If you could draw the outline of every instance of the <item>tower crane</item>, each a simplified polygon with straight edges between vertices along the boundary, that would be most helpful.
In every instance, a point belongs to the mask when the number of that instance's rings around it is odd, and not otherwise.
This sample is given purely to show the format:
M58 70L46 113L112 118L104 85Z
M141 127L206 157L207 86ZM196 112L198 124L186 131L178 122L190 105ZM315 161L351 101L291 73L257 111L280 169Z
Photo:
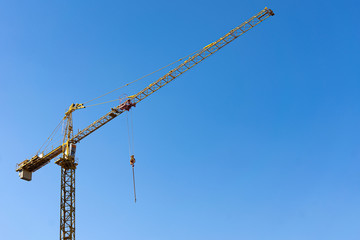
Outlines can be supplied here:
M237 38L274 14L271 9L266 8L261 11L217 40L204 47L199 51L193 54L186 60L139 92L131 96L128 96L126 100L113 108L107 113L76 134L73 133L73 128L72 113L77 110L86 108L85 104L71 104L63 119L65 126L62 144L55 148L45 154L38 154L17 164L16 172L18 172L21 179L29 181L32 179L32 173L38 170L47 164L53 159L60 155L59 159L54 162L61 167L61 192L60 215L60 240L75 240L75 171L78 164L75 158L76 144L92 133L100 128L118 116L134 107L140 102L154 93L216 52Z

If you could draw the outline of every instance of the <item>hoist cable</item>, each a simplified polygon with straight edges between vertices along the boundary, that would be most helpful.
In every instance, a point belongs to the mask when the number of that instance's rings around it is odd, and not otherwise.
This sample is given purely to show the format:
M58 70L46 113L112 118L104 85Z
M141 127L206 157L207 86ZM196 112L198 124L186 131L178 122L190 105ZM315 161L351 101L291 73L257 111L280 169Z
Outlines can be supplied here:
M38 151L37 154L40 152L44 145L48 142L48 143L45 148L44 150L46 149L49 144L52 140L53 138L53 133L54 135L57 130L58 132L58 129L62 123L64 119L63 118L52 132L50 135L42 145ZM50 142L49 140L50 138Z
M135 180L134 165L132 165L133 180L134 195L135 202L136 204L136 195Z
M86 108L95 106L108 103L116 101L119 101L119 99L113 99L115 100L111 100L104 102L91 105L87 106L86 107Z
M130 132L129 125L129 121L128 117L129 119L128 115L129 115L127 111L127 117L126 115L127 122L128 136L129 150L129 156L130 158L132 154L131 149L131 143Z
M120 87L110 91L106 93L88 101L84 103L84 105L91 102L95 100L103 97L111 93L128 86L140 80L149 76L166 68L188 57L193 55L202 50L198 50L186 56L181 58L176 61L169 64L155 71L141 77ZM91 106L93 106L92 104Z
M133 127L132 116L132 112L127 112L126 118L127 120L128 138L129 144L129 149L130 163L132 167L133 181L134 199L136 204L136 195L135 178L135 174L134 169L135 159L133 153L134 155L134 147L133 149L134 144L133 139L134 141L133 132ZM129 122L129 114L130 116L130 125Z
M48 148L50 144L54 139L54 137L60 138L59 137L61 136L56 136L54 135L50 140L46 146L45 147L43 151L47 151ZM55 138L55 140L56 140L56 139Z
M133 128L134 130L133 125L133 114L131 110L130 112L130 121L131 135L131 139L132 143L131 141L132 145L131 143L132 152L134 155L134 132Z

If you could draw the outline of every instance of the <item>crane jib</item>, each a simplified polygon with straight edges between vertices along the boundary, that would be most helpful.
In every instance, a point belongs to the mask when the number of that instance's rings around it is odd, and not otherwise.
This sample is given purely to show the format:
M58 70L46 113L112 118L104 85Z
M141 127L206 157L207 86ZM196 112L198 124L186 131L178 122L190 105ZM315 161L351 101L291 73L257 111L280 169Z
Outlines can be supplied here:
M121 104L111 109L112 110L75 135L69 142L78 143L87 136L115 118L149 96L157 91L161 88L192 68L231 42L269 17L275 15L271 9L265 8L257 14L237 27L233 29L215 42L209 44L183 62L150 85L128 99L125 104ZM34 172L47 164L54 158L61 154L63 150L62 144L45 155L41 156L36 155L29 160L26 160L17 165L16 171L20 173L20 178L27 180L31 180L31 173Z

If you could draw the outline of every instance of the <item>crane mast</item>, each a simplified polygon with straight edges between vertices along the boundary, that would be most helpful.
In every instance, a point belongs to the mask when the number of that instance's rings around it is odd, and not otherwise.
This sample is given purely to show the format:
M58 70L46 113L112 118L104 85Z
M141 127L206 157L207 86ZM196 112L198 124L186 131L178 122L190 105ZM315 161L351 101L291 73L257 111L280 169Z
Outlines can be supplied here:
M73 136L73 127L72 114L75 110L80 109L85 107L81 104L72 104L69 109L65 114L64 119L64 131L62 155L55 163L61 167L61 192L60 215L60 239L67 240L75 239L75 171L78 164L75 159L76 145L72 140Z
M60 222L60 240L71 240L75 239L75 172L77 165L75 157L76 144L86 137L112 120L124 112L129 110L140 102L154 93L204 60L218 51L225 46L233 41L237 38L274 14L271 9L265 8L254 16L249 19L220 38L216 41L211 43L192 55L186 60L180 64L139 92L134 95L128 97L126 101L113 108L106 114L73 136L72 113L76 110L86 107L82 104L72 104L69 109L65 114L64 119L65 125L63 143L59 146L45 154L37 155L18 164L16 170L19 174L20 178L26 180L30 181L32 177L32 173L43 167L62 153L61 157L54 162L61 167L61 189Z

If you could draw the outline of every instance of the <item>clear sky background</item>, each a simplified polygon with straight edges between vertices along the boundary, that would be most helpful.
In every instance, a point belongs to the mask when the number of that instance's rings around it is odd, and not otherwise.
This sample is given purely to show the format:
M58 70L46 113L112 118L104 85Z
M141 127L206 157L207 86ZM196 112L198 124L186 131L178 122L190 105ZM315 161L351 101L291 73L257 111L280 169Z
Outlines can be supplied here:
M276 14L138 105L133 112L138 203L133 202L131 167L129 161L126 115L121 116L88 137L77 146L79 162L76 178L76 239L180 240L217 239L239 240L360 240L360 162L360 82L359 53L360 31L358 20L360 5L358 1L264 1L260 0L226 1L40 1L2 1L0 5L0 100L1 106L0 173L0 238L5 240L44 240L59 239L60 168L52 162L35 173L31 182L19 180L14 165L35 154L72 102L82 103L153 71L214 41L267 6ZM115 103L74 112L74 128L80 130L110 110ZM125 93L134 94L157 78L158 74L97 102L114 99Z

